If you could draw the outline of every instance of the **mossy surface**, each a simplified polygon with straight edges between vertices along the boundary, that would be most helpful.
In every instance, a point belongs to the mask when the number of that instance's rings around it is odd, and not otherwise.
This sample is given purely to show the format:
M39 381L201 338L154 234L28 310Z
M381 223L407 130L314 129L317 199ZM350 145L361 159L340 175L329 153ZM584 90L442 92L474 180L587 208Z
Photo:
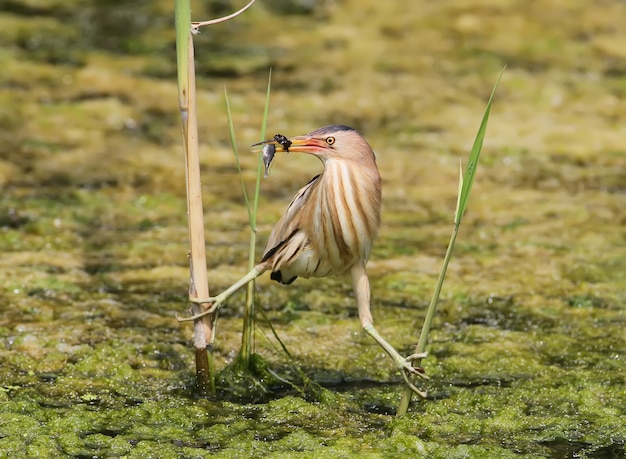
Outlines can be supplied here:
M404 353L412 352L450 235L456 195L459 158L466 158L495 78L505 63L508 67L495 99L475 188L447 277L424 363L429 399L414 401L407 416L395 417L403 382L381 350L360 331L349 279L300 280L284 289L264 277L258 281L258 300L294 360L288 359L263 319L256 334L255 379L246 379L234 362L240 346L243 294L236 295L222 311L213 355L220 374L218 395L202 399L195 394L191 327L173 319L187 307L187 238L183 160L177 106L172 3L167 1L105 2L33 0L6 3L0 19L0 457L258 458L399 458L624 457L626 436L626 127L626 4L622 2L421 1L263 2L235 21L204 30L196 39L200 136L210 289L217 293L245 273L249 228L228 135L222 88L228 88L246 182L252 183L258 158L244 153L259 137L268 67L274 69L268 131L292 136L335 122L357 127L373 145L384 182L383 227L369 263L374 315L378 330ZM277 156L270 178L262 182L259 223L261 245L296 190L321 169L313 157ZM226 13L227 1L193 4L194 20Z

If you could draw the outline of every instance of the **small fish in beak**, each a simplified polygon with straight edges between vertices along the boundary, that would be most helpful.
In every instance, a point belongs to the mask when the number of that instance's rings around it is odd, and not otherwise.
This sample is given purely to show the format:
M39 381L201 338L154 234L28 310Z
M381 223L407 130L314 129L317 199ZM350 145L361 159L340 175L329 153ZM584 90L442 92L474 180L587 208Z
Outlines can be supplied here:
M276 146L273 144L265 144L263 148L263 160L265 167L265 171L264 176L267 177L270 175L269 170L275 154L276 150Z
M263 161L265 166L265 172L264 176L268 178L270 168L277 149L277 144L279 144L283 151L289 153L289 149L292 145L292 141L285 136L280 134L276 134L272 140L266 140L252 145L252 147L263 145L262 152Z

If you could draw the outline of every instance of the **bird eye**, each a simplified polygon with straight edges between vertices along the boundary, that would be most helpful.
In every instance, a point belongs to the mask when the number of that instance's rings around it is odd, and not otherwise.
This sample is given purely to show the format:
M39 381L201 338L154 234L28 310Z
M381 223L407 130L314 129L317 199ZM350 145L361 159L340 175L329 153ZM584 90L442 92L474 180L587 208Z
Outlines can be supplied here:
M326 138L326 143L329 145L333 145L335 142L335 138L333 137L330 137Z

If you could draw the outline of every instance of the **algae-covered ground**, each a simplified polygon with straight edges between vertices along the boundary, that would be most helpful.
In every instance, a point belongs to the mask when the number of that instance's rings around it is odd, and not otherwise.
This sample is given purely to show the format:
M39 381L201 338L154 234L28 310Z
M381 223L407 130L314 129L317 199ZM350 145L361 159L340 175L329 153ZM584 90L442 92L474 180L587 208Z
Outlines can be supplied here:
M429 1L261 1L237 20L204 30L196 38L200 138L210 290L218 293L246 271L249 229L237 171L229 143L223 91L228 88L246 183L251 190L258 157L247 146L259 140L268 70L273 69L268 133L301 134L327 124L347 124L359 129L375 148L384 184L383 227L369 263L374 317L380 332L407 355L415 344L452 228L459 159L466 159L497 73L507 66L495 100L474 191L445 284L423 366L430 377L427 400L414 400L407 415L395 417L403 380L375 343L361 332L348 279L299 280L286 289L264 277L257 284L259 306L294 359L288 358L262 315L256 333L256 350L275 377L267 390L236 386L233 371L221 374L216 396L199 398L194 389L195 374L190 325L176 322L175 313L186 313L188 281L185 177L176 92L173 1L1 1L0 35L0 457L284 458L509 457L625 457L626 425L626 4L622 1L521 0ZM294 192L321 169L316 159L295 154L276 157L271 176L262 182L259 223L261 246ZM213 354L218 371L230 367L240 348L244 294L238 294L222 310ZM193 2L193 19L206 19L230 12L244 2Z

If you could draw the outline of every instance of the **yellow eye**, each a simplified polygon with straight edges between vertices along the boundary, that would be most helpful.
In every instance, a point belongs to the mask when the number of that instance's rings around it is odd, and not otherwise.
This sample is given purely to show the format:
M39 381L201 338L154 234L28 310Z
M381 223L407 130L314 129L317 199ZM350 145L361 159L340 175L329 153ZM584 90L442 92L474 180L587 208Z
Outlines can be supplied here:
M335 138L333 137L330 137L326 138L326 143L329 145L333 145L335 142Z

